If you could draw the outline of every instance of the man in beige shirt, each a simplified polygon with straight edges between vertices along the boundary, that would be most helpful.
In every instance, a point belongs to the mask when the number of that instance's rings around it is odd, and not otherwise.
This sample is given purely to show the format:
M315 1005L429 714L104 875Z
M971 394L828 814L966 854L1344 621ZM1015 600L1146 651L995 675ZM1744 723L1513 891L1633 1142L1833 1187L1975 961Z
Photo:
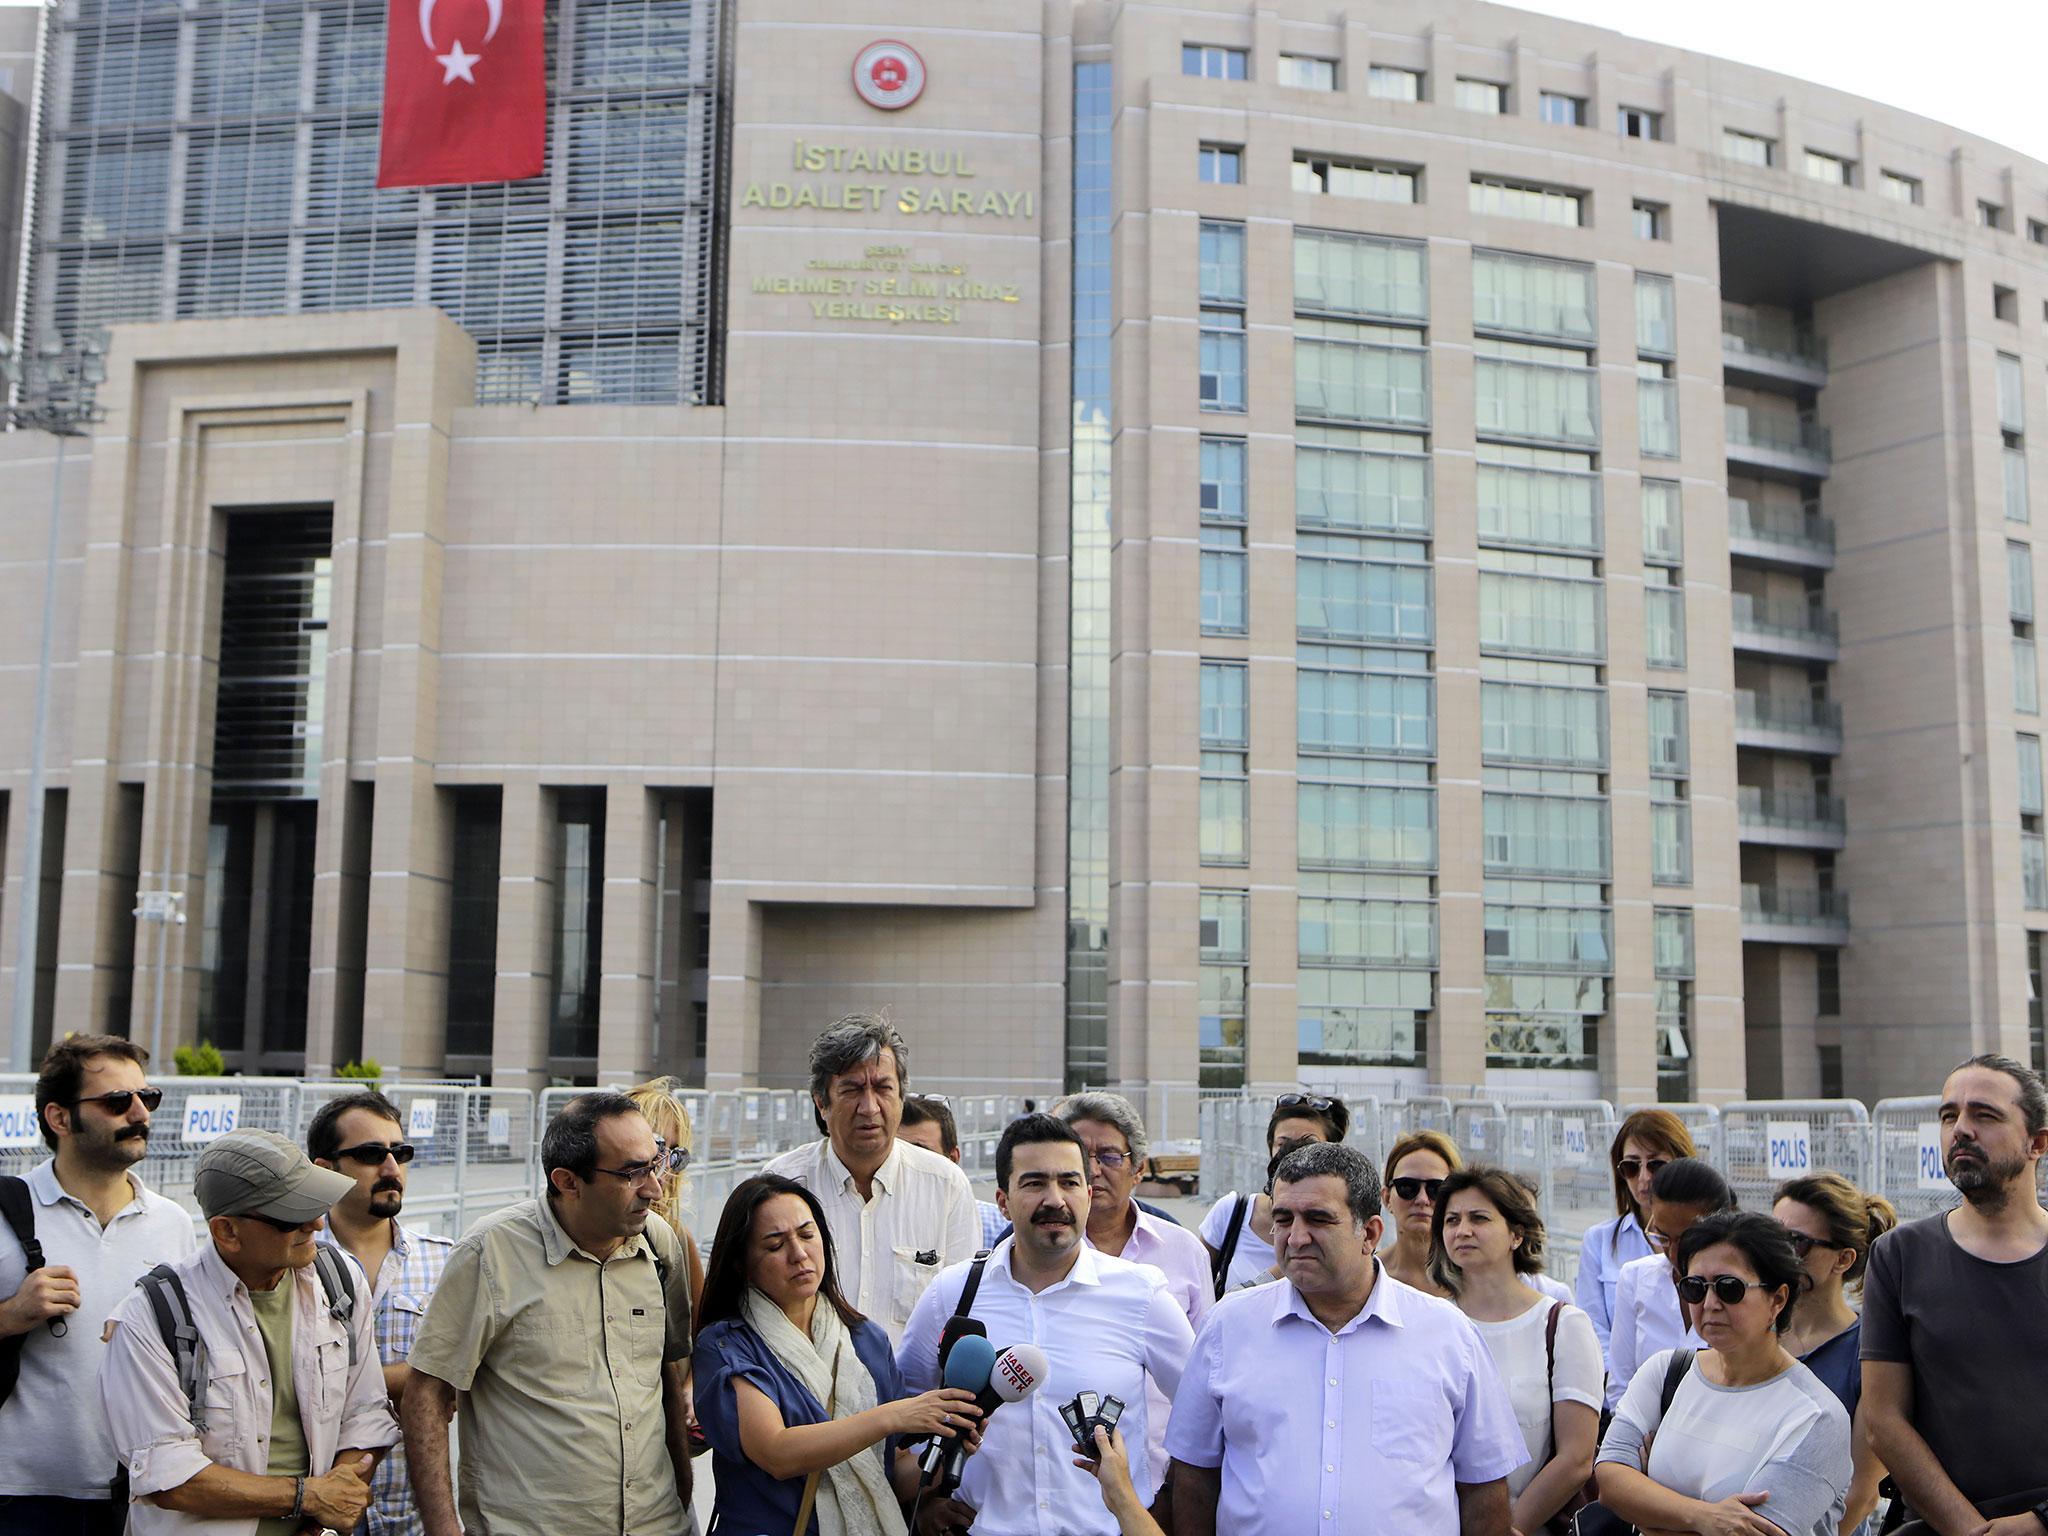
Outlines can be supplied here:
M401 1415L413 1489L428 1536L526 1536L673 1536L686 1528L690 1483L684 1390L690 1346L690 1302L683 1251L674 1231L651 1208L678 1153L662 1145L629 1097L596 1091L569 1102L548 1126L541 1146L548 1194L494 1213L475 1225L455 1247L418 1330ZM459 1508L451 1486L448 1423L459 1401L463 1417Z

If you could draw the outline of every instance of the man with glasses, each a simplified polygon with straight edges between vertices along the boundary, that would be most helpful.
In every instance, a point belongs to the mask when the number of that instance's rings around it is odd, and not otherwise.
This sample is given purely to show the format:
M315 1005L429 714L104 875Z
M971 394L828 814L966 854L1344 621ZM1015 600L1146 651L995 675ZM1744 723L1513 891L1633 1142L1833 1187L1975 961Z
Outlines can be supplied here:
M114 1445L129 1473L131 1536L205 1531L222 1536L290 1536L308 1529L352 1530L368 1504L375 1459L398 1438L375 1355L367 1307L341 1308L315 1273L316 1237L327 1211L353 1187L346 1177L314 1166L292 1141L267 1130L236 1130L211 1142L197 1160L193 1190L206 1219L209 1242L128 1294L116 1311L98 1387ZM190 1351L177 1340L194 1328L198 1337Z
M416 1335L401 1412L414 1495L428 1536L461 1536L461 1532L546 1532L550 1536L668 1536L687 1528L690 1478L685 1387L692 1329L685 1257L673 1229L651 1208L685 1153L663 1145L631 1097L600 1090L573 1098L548 1125L541 1144L547 1194L486 1215L455 1246ZM460 1502L451 1484L448 1425L460 1397L462 1412Z
M404 1141L401 1114L381 1093L366 1090L343 1094L322 1104L306 1132L311 1161L351 1177L355 1187L336 1204L319 1239L349 1253L369 1276L374 1332L388 1396L395 1412L402 1401L410 1370L409 1361L420 1319L444 1270L453 1245L449 1239L399 1222L414 1147ZM421 1529L401 1447L386 1457L377 1470L365 1527L368 1536L415 1536Z
M175 1203L147 1189L134 1170L147 1153L152 1115L163 1095L145 1082L147 1052L116 1036L75 1035L50 1048L34 1088L39 1127L54 1155L12 1184L45 1263L29 1272L23 1239L10 1218L0 1222L0 1345L19 1349L19 1379L0 1407L0 1536L119 1536L128 1515L110 1496L118 1464L96 1393L104 1322L141 1276L157 1264L185 1258L196 1246L191 1220Z

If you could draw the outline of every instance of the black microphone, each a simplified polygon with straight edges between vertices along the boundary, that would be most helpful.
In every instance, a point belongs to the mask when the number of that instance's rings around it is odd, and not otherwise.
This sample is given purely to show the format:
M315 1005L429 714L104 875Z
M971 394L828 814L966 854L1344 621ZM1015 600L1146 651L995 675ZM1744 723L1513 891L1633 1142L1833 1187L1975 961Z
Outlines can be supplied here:
M987 1337L985 1325L978 1319L968 1316L955 1315L948 1318L944 1326L938 1350L938 1367L943 1381L946 1366L954 1346L962 1336Z
M1002 1403L1019 1401L1034 1392L1043 1381L1049 1369L1049 1362L1043 1350L1034 1345L1026 1343L1007 1347L996 1356L987 1385L977 1396L977 1405L984 1415L979 1425L984 1433L994 1412ZM957 1439L948 1446L938 1485L943 1494L949 1495L959 1486L968 1452L962 1440Z

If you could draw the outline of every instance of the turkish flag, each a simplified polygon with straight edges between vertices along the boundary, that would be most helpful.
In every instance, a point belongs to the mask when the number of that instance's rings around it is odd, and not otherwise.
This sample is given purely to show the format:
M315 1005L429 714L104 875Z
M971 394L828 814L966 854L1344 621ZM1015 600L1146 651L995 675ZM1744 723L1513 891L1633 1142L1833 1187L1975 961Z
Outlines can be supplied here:
M387 19L387 48L378 187L466 184L529 178L543 171L546 134L544 0L390 0Z

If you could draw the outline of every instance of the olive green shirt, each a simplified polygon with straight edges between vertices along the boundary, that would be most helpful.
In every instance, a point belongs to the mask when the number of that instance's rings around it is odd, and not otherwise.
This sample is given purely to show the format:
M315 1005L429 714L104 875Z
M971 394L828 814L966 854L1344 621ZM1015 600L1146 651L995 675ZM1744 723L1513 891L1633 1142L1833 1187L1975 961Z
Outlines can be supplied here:
M250 1291L251 1306L265 1348L271 1385L272 1411L267 1476L296 1477L309 1472L309 1452L303 1429L293 1369L292 1341L295 1288L288 1273L270 1291ZM292 1536L301 1522L280 1518L259 1521L255 1536Z
M411 1368L454 1385L461 1393L459 1511L467 1536L528 1536L671 1536L686 1526L666 1441L663 1366L690 1354L690 1303L685 1256L673 1229L651 1213L644 1236L630 1239L603 1263L572 1243L544 1198L521 1202L483 1218L456 1244L421 1322L410 1359ZM657 1252L666 1266L666 1291L658 1275Z

